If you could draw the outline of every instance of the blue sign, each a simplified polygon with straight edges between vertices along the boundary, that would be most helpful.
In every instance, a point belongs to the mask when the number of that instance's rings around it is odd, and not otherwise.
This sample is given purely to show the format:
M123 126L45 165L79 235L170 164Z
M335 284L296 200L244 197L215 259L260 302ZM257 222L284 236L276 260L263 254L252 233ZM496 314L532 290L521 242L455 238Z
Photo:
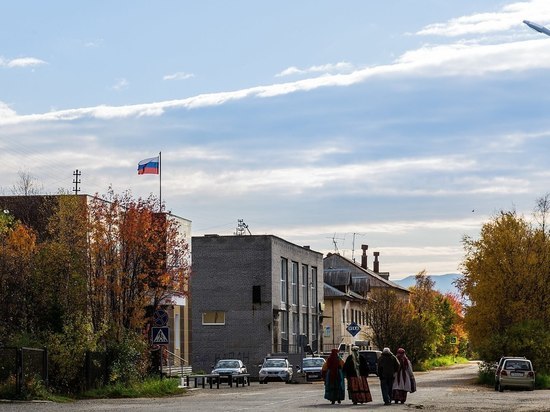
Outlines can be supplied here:
M361 330L360 326L358 325L354 322L352 322L352 323L348 325L346 329L352 336L356 336Z
M153 327L152 330L152 343L155 344L160 344L165 345L169 344L169 328L167 327Z
M159 327L163 327L167 325L169 319L168 314L165 310L159 309L154 312L153 317L153 322L155 326Z

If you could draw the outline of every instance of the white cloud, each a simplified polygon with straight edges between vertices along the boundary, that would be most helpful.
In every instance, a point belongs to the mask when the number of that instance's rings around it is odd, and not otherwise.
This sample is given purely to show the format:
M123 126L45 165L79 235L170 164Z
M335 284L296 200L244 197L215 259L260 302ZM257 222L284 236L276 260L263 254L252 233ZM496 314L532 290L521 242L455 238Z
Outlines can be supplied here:
M100 106L57 111L41 114L19 116L0 119L0 125L27 122L69 120L88 117L103 119L162 115L168 109L190 109L220 105L235 101L253 97L262 98L274 97L301 91L308 91L326 87L342 87L364 82L371 78L379 76L430 76L434 77L455 76L479 76L498 72L521 71L533 69L550 69L550 51L547 38L491 45L469 44L462 43L434 46L426 46L405 53L392 64L363 68L348 74L334 74L288 82L254 87L233 91L202 94L183 99L143 104L122 106ZM118 90L128 86L127 79L121 79L114 88Z
M17 113L12 109L5 103L1 101L0 102L0 120L6 118L13 118L17 116Z
M292 75L300 75L314 73L347 73L351 72L356 69L351 63L345 62L341 62L334 64L329 64L314 66L304 69L300 69L294 66L290 67L275 75L275 77L282 77Z
M515 27L522 26L522 20L533 20L544 23L550 21L550 3L546 0L532 0L525 2L517 2L504 6L500 11L491 13L481 13L468 16L464 16L452 19L444 23L439 23L431 24L416 33L420 35L461 36L471 34L483 34L510 30Z
M42 65L47 63L42 60L36 58L28 57L17 58L9 60L0 57L0 67L14 68L27 67L32 67Z
M129 82L124 78L120 78L122 79L117 79L116 83L112 86L112 89L118 91L128 88L129 84Z
M190 73L181 72L177 72L173 74L165 75L163 78L163 80L183 80L188 79L194 77L194 74Z

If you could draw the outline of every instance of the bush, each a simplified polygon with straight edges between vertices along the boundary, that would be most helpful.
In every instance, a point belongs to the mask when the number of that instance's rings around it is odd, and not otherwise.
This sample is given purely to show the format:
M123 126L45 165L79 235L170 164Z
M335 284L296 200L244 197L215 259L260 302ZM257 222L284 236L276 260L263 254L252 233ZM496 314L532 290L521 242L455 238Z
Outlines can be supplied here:
M179 379L168 379L148 378L141 382L135 382L131 384L124 384L120 382L85 392L82 396L84 398L117 398L158 397L172 395L182 394L187 391L179 387Z
M484 385L493 386L495 385L495 380L496 364L493 362L484 362L479 363L478 379L477 382Z
M539 373L540 374L536 374L535 383L535 387L538 389L550 389L550 375Z
M150 359L149 361L148 343L143 336L131 332L127 332L120 343L114 343L107 349L108 357L111 360L109 374L109 383L132 383L144 379L149 369Z

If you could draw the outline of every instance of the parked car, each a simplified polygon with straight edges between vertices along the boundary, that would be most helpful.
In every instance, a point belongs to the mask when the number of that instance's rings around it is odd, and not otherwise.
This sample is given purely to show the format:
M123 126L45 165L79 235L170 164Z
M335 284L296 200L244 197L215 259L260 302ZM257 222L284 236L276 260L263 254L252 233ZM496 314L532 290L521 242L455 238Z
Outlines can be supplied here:
M237 359L222 359L217 362L213 369L211 373L214 374L227 375L240 374L244 374L248 373L246 367L241 360ZM219 377L222 379L222 376Z
M494 385L495 390L498 390L499 386L500 372L504 363L505 360L510 359L525 359L525 357L513 356L504 356L502 357L501 357L496 365L495 372L495 377L494 382L495 380L495 387Z
M534 371L530 360L523 358L506 358L503 362L499 372L498 383L498 389L501 393L505 388L518 387L522 387L533 391L535 387L535 371Z
M322 376L321 374L322 368L325 363L325 359L321 357L311 357L302 359L302 366L300 370L305 376L306 381L322 380Z
M361 355L367 360L368 364L368 375L372 374L377 375L377 366L378 360L381 355L382 352L377 350L360 350L359 353Z
M261 366L259 373L259 380L260 384L265 384L269 381L282 381L287 383L291 382L293 374L292 366L286 358L266 358Z

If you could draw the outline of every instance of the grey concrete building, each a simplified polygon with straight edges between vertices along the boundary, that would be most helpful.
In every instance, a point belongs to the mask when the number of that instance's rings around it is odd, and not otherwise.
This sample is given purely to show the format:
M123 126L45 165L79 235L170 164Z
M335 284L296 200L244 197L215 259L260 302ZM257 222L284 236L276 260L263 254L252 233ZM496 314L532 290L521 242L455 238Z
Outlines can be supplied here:
M304 246L299 246L272 235L225 236L207 235L192 238L193 258L193 267L190 286L192 321L191 346L193 370L209 371L216 360L224 358L240 358L253 376L257 376L258 370L257 366L268 354L285 353L293 363L302 358L306 342L316 351L319 344L319 326L323 294L323 255Z

